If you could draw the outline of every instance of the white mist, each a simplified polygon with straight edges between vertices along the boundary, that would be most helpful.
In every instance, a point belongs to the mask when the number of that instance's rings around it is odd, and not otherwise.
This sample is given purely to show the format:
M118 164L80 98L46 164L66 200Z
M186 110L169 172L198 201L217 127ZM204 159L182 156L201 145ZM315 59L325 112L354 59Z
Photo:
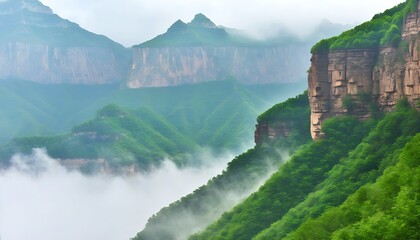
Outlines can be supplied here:
M128 239L143 228L149 217L165 206L191 192L222 171L232 156L225 156L217 160L213 159L206 161L213 163L205 167L178 169L171 161L166 161L162 168L157 169L150 174L130 177L104 176L85 176L77 172L69 172L46 154L44 150L35 150L33 154L29 156L18 155L13 158L14 166L6 171L0 172L0 240L25 240L29 239L50 240L87 240L98 239L105 240Z

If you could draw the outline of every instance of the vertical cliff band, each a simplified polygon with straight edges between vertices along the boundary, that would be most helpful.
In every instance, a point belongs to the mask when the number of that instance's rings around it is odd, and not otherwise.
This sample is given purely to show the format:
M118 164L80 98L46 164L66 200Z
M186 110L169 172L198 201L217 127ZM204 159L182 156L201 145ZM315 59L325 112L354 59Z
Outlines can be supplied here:
M409 14L404 21L402 36L402 40L407 47L403 48L394 46L386 46L378 48L362 49L347 49L313 53L311 60L311 66L308 77L308 94L311 110L311 132L313 140L322 137L321 126L325 119L335 116L350 114L361 119L368 119L372 113L372 105L376 106L378 110L386 112L392 110L398 100L404 97L415 107L420 99L420 81L419 42L420 22L419 11Z

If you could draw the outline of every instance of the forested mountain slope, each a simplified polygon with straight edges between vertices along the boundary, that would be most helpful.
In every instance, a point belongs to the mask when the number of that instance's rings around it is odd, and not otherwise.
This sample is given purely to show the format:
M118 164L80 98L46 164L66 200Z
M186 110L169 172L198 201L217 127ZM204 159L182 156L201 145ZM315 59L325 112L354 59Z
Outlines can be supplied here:
M202 229L208 224L218 218L225 211L229 209L248 195L281 164L288 158L289 154L293 153L303 144L309 141L309 107L306 93L277 105L268 111L273 120L275 119L286 124L290 132L298 133L301 129L305 129L303 135L293 134L286 136L278 136L276 140L270 140L264 137L264 143L256 145L255 147L238 156L230 162L227 169L220 175L212 179L205 185L201 187L189 195L163 209L149 220L144 230L137 234L134 239L185 239L189 235L198 230ZM294 124L290 125L288 124L293 118ZM282 110L286 114L276 114ZM266 124L261 119L258 124Z
M418 184L410 182L417 180L419 163L417 154L406 154L420 151L417 147L420 119L417 92L418 78L417 57L419 53L417 46L418 20L418 1L409 0L376 16L372 20L334 38L322 41L313 48L312 66L309 75L309 94L311 109L311 124L312 136L317 140L304 146L285 164L255 193L202 231L192 235L189 239L378 239L418 239L419 206ZM413 177L401 172L408 164L412 167Z
M217 221L211 225L204 231L192 236L191 239L281 239L294 231L303 223L309 219L317 217L329 208L341 205L348 197L361 187L376 180L387 167L395 165L398 160L397 156L411 138L420 131L420 113L413 109L406 103L401 107L378 122L374 120L361 122L351 117L345 117L333 118L326 121L323 128L324 138L308 144L299 151L268 180L259 190L233 209L225 214ZM415 201L415 194L411 196L411 201ZM305 236L314 235L311 231ZM304 237L296 239L308 239Z
M166 158L170 158L179 165L198 163L192 156L204 149L218 152L237 151L252 142L253 127L258 112L273 102L297 91L301 87L293 85L245 86L233 80L165 88L127 89L118 89L116 85L105 86L51 85L42 85L25 82L5 82L0 85L5 94L0 99L6 105L0 111L6 117L0 124L4 139L10 134L22 135L1 148L1 160L5 164L14 153L29 153L32 148L45 148L52 157L65 160L63 163L71 163L67 160L86 160L105 159L109 167L129 166L142 171L159 164ZM246 138L249 142L242 142Z

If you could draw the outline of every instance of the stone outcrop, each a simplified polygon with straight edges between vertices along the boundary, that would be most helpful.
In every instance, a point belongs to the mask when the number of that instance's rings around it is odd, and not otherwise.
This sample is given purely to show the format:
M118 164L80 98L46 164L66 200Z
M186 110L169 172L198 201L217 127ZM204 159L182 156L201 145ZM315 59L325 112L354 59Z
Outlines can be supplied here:
M376 49L358 49L354 50L348 50L336 51L328 53L318 53L313 55L311 60L312 64L309 77L308 91L311 109L311 127L312 137L316 138L322 135L320 128L324 120L333 116L337 116L346 114L350 112L362 119L370 117L370 113L368 108L358 96L369 95L373 93L373 89L377 87L373 79L373 72L378 54ZM346 97L352 97L351 99L353 106L349 106L350 102L346 104Z
M220 47L206 47L175 47L153 48L143 48L139 47L133 48L132 61L132 67L127 84L128 88L171 86L196 83L215 80L221 80L227 77L232 77L246 84L262 84L278 82L290 82L297 81L303 78L306 70L308 68L306 48L301 46L277 47L236 47L232 46Z
M404 97L414 106L418 106L417 104L420 99L420 74L419 49L420 39L419 35L420 29L419 12L409 14L405 21L402 36L403 44L398 48L392 46L374 49L363 49L341 50L313 54L311 60L311 66L308 78L308 92L311 110L311 134L314 139L322 137L321 126L325 119L346 114L356 115L359 119L366 119L372 114L369 105L374 104L382 111L391 111L398 100Z
M284 122L276 122L271 124L265 123L261 123L256 125L256 129L254 133L254 141L256 145L261 145L264 141L277 139L287 137L290 135L291 131L291 126L288 124Z

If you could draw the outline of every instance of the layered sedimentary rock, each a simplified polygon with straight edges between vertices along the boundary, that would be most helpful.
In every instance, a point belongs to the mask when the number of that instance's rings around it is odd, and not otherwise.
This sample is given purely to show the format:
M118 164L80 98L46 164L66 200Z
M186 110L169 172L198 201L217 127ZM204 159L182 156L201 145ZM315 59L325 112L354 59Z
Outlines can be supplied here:
M99 47L91 47L77 46L64 48L39 44L12 42L0 44L0 79L20 79L32 81L40 83L59 83L82 84L104 84L122 81L125 77L127 68L124 63L125 59L117 57L115 53L107 49Z
M366 94L372 94L375 85L372 76L377 57L377 49L357 49L355 50L346 50L314 54L311 60L312 64L309 76L309 85L308 91L311 108L311 130L313 138L317 138L321 135L320 128L324 120L333 116L343 115L351 111L352 115L357 115L360 119L369 117L369 110L366 104L364 104L363 99L356 98L356 96L363 96ZM353 102L346 104L347 96L354 97Z
M287 137L289 136L292 130L292 126L291 125L286 123L287 122L276 122L271 124L267 123L256 124L256 129L254 133L254 140L255 144L260 145L266 140L270 140L282 138Z
M87 31L81 28L76 24L61 18L53 13L51 9L36 0L9 0L0 2L0 29L2 33L0 37L0 79L20 79L43 83L99 84L121 82L126 76L129 65L129 51L119 44L105 37Z
M420 21L418 12L408 15L405 21L402 36L402 44L398 47L386 47L371 49L362 49L340 50L313 54L311 61L311 66L308 78L309 87L308 92L311 109L311 132L314 139L322 137L321 126L325 119L346 114L350 114L362 119L368 118L372 113L370 107L374 103L382 111L391 111L398 100L404 97L416 108L420 99L420 80L419 43Z
M197 14L191 22L185 23L180 20L176 21L164 34L158 36L151 40L134 47L132 51L132 65L127 84L129 88L149 87L172 86L233 78L246 84L261 84L279 82L292 82L302 80L305 76L305 72L309 65L308 59L309 55L306 50L310 45L306 43L295 43L289 39L282 43L272 43L254 40L243 36L237 32L216 26L212 21L202 14Z
M206 47L176 47L154 48L133 48L133 52L132 67L127 85L131 88L146 87L171 86L223 79L227 77L232 77L246 84L261 84L277 82L292 82L302 79L308 66L306 59L308 56L304 47L236 47L232 46L220 47Z

